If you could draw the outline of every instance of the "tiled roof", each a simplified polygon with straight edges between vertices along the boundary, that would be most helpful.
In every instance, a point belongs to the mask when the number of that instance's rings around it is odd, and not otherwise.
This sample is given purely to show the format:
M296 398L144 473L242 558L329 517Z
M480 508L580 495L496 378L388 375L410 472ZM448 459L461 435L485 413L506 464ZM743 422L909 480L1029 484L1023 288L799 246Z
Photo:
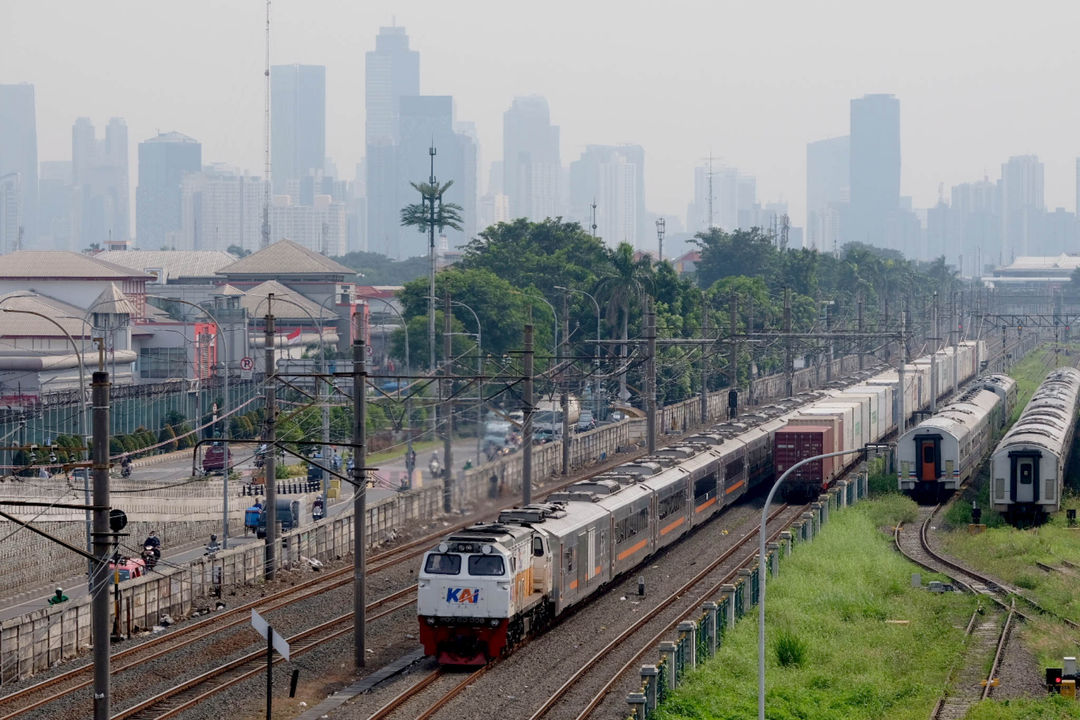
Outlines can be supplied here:
M317 321L337 317L333 311L323 307L277 281L268 280L247 291L240 303L256 321L266 315L268 304L266 300L268 294L273 293L275 297L272 309L274 316L279 319L294 320L309 320L313 318Z
M149 279L150 276L140 271L78 253L66 251L34 251L24 250L0 256L0 278L9 279L51 279L84 278L119 280L128 279Z
M73 337L88 336L92 335L90 323L83 323L86 310L43 295L24 292L18 292L0 296L0 336L35 337L64 337L64 333L50 320L36 315L19 312L3 312L7 309L36 312L54 320Z
M236 258L227 252L219 251L179 251L119 250L99 253L95 258L123 267L155 274L159 271L163 273L165 281L183 278L216 278L216 274L220 269L236 262Z
M217 274L232 277L241 276L308 275L340 275L351 278L356 276L356 271L346 267L327 257L287 239L283 239L272 244L268 247L245 257L219 270Z
M137 314L129 299L113 282L108 285L89 307L94 313L107 314L126 314L133 317Z

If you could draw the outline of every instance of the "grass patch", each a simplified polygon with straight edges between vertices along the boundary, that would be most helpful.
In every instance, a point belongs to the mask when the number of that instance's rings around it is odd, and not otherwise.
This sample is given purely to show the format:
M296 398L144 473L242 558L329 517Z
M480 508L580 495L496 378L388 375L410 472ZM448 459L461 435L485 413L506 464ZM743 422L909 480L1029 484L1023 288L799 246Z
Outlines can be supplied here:
M964 627L974 607L975 599L957 594L937 595L910 586L911 573L919 571L891 548L891 538L880 529L914 512L914 503L900 495L892 495L833 514L821 535L810 544L797 545L793 556L782 561L780 577L768 583L767 640L773 651L767 658L767 703L769 719L816 718L842 720L881 718L924 720L946 682L950 668L960 653ZM715 658L690 675L657 717L669 720L680 718L756 718L757 611L747 616L729 632ZM908 624L885 623L891 619L908 620Z
M986 701L978 704L969 711L964 720L1063 720L1080 718L1080 704L1073 700L1054 695L1043 699L1018 699L1002 701Z

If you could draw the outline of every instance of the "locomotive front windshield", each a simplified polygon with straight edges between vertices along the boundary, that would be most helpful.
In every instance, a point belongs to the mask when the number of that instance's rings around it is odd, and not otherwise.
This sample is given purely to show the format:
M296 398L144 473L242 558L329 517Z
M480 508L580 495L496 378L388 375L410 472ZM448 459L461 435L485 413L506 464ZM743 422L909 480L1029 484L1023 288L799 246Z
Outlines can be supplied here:
M461 556L456 554L440 553L432 553L428 555L425 565L425 572L432 574L436 574L455 575L460 574L461 566Z
M469 557L468 568L469 575L476 576L501 576L505 574L505 566L501 555L472 555Z

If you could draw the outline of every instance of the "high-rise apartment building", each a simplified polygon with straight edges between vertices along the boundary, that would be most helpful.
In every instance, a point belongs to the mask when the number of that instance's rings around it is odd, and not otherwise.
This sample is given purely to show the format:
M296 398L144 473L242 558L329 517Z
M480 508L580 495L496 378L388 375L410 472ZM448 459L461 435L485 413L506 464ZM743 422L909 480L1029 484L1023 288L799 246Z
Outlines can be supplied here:
M688 230L693 233L704 232L711 228L718 228L728 232L743 226L743 222L753 213L756 203L756 178L733 167L710 163L696 167L694 173L694 200L688 207Z
M636 248L646 243L653 244L645 226L644 187L644 152L642 147L637 145L604 146L600 145L588 145L579 159L570 164L570 217L591 232L593 213L592 205L595 201L596 234L612 248L625 241Z
M1010 263L1015 257L1040 253L1038 235L1041 221L1045 211L1044 188L1044 166L1035 155L1012 156L1002 165L1001 182L1001 211L1002 243L999 264Z
M502 191L509 199L511 217L527 217L535 222L559 215L561 163L559 147L559 127L551 125L548 104L543 96L516 97L503 117L503 176Z
M139 164L138 185L136 191L136 244L143 249L157 249L174 246L180 242L182 197L181 187L184 174L201 172L201 143L176 131L160 134L139 144Z
M262 177L245 175L238 170L219 165L205 167L201 172L185 174L181 181L181 229L179 241L176 245L177 250L225 250L234 245L253 252L261 249L262 217L265 183Z
M38 172L35 97L34 85L24 83L0 85L0 214L0 252L10 252L19 248L32 248L36 246L38 210Z
M73 236L72 223L76 200L73 187L73 163L69 161L42 161L39 165L39 214L38 231L40 248L71 251L79 251L88 246L76 246Z
M321 194L313 196L311 204L295 204L289 195L276 196L270 210L272 234L271 243L281 239L287 239L327 256L340 256L345 254L347 229L346 222L345 204L333 200L331 196Z
M323 172L326 156L326 70L324 66L294 64L273 66L271 72L271 160L274 191L279 194L287 192L288 182Z
M71 236L70 243L73 249L81 249L95 243L102 248L109 242L123 242L129 239L128 135L125 121L119 118L112 118L106 127L104 139L97 139L95 129L89 118L77 118L72 129L72 146L71 181L73 198Z
M850 189L850 141L848 135L807 143L807 247L822 252L836 253L841 243L841 226L849 199Z
M409 49L409 40L404 27L382 27L377 35L375 50L366 53L365 79L366 138L367 247L369 251L396 256L398 249L400 207L397 203L399 184L408 182L399 178L396 147L399 137L400 98L419 95L419 52Z
M896 216L900 209L901 152L900 145L900 104L898 99L888 94L872 94L850 101L850 202L849 219L844 234L845 242L857 242L904 251L901 238L892 230L899 226Z

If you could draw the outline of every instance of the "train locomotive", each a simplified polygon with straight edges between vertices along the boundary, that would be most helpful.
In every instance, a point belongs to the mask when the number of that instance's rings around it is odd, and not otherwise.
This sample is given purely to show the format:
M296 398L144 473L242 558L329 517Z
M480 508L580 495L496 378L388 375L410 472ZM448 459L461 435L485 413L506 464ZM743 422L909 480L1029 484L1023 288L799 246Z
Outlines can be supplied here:
M538 503L501 512L496 521L477 524L451 534L424 556L418 576L418 615L420 638L426 653L444 665L481 665L511 650L518 642L598 592L601 587L638 566L649 556L675 542L751 490L774 481L777 473L777 437L784 441L786 429L821 439L821 443L800 444L799 452L807 448L854 449L883 438L896 426L896 373L889 371L865 374L857 384L839 391L807 393L809 401L799 407L794 399L770 405L683 439L680 444L573 484ZM911 366L905 388L911 399L905 407L914 412L930 402L930 366ZM961 383L975 375L984 345L972 341L958 347ZM844 462L821 465L800 484L819 493L842 471Z
M1003 429L1016 402L1016 382L1007 376L991 375L978 380L955 400L901 436L897 448L897 477L899 489L921 499L938 500L944 493L956 490L971 477L989 450L996 435Z
M1072 446L1080 397L1080 370L1068 366L1050 372L1033 395L1017 421L1001 440L993 452L991 463L991 504L993 509L1015 521L1024 518L1038 520L1060 508L1065 466Z

